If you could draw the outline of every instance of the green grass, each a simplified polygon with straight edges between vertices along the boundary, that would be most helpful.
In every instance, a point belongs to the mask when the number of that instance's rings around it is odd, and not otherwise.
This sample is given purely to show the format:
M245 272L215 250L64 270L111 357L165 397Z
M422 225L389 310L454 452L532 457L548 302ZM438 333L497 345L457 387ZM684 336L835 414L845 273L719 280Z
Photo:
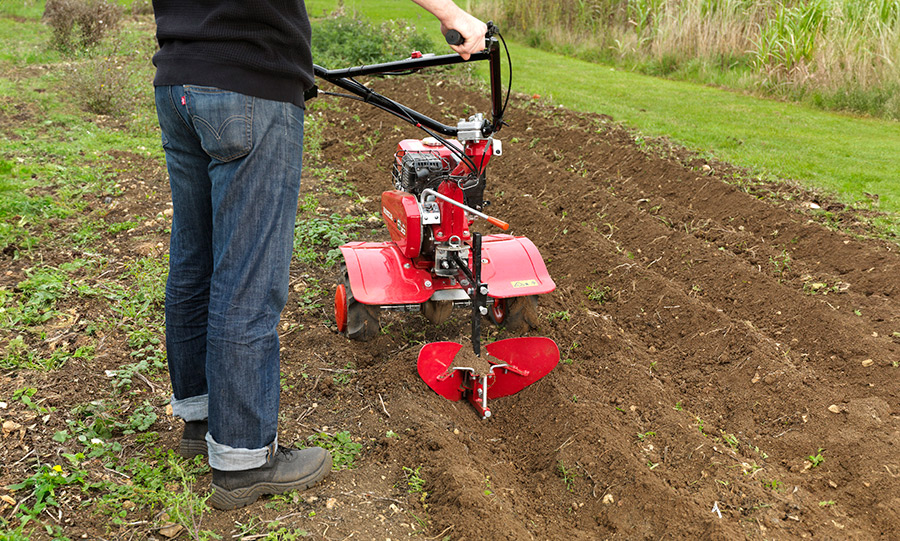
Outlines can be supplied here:
M845 202L866 201L863 192L879 194L882 210L900 212L900 162L894 158L900 154L900 123L827 113L804 106L760 99L712 88L629 73L511 44L514 67L514 89L529 93L536 93L570 109L608 115L650 136L666 136L691 149L749 169L758 174L798 180L807 186L837 194ZM552 76L548 76L548 66L553 66ZM513 123L515 114L508 116Z
M825 112L806 106L779 102L698 85L635 74L510 43L514 72L513 90L537 95L576 111L605 114L649 136L666 136L692 150L745 168L760 176L793 179L808 187L834 194L843 202L869 205L865 192L879 195L879 211L900 212L900 159L900 123ZM377 20L400 16L411 18L421 11L426 18L433 18L413 3L345 0L345 7ZM320 12L338 4L334 1L316 0L308 4ZM513 112L506 117L515 126L517 115ZM484 75L487 69L481 65L477 72Z
M360 0L350 0L342 2L348 14L358 13L376 22L381 22L391 19L406 19L414 23L423 22L438 27L436 19L423 9L411 1L383 0L364 1ZM305 3L310 17L319 18L334 11L340 2L333 0L309 0Z

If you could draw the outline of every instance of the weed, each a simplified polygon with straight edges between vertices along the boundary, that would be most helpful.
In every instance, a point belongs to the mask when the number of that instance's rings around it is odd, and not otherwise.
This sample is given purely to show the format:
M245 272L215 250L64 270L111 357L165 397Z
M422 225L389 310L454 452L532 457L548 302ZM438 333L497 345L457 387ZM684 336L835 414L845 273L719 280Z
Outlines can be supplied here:
M306 282L306 286L302 288L299 295L298 304L301 311L311 313L323 307L322 299L327 296L326 290L322 287L318 278L310 276L304 276Z
M573 484L575 479L582 475L575 472L570 468L567 468L561 459L557 464L557 473L561 478L568 492L574 492Z
M736 451L739 446L739 442L736 436L732 434L727 433L724 431L720 431L723 439L727 445Z
M829 500L825 501L822 501L817 504L821 507L827 507L836 505L836 502L833 500Z
M345 366L345 368L337 371L333 378L334 383L341 385L345 385L349 384L352 378L352 374L356 372L353 362L348 362Z
M248 523L235 522L238 529L237 535L232 536L236 539L253 539L261 541L295 541L310 535L306 530L300 529L289 529L281 525L280 520L264 521L256 517L251 517ZM287 496L292 497L294 506L298 501L296 490L287 494L273 496L272 501L282 500ZM269 508L269 503L265 505Z
M777 276L784 276L790 269L792 260L790 255L787 250L783 250L778 256L770 256L769 261L774 267L774 274Z
M570 317L570 314L568 310L553 312L548 315L548 321L552 322L558 319L562 321L569 321Z
M298 220L295 227L294 244L294 255L302 261L310 263L315 262L321 262L326 268L334 265L341 258L341 253L337 248L356 236L351 230L360 228L364 219L358 217L333 214L329 217L314 217ZM320 246L329 249L323 257L319 252Z
M37 389L29 387L30 388L23 388L15 391L12 396L12 401L20 401L29 409L41 414L45 414L54 410L54 408L47 408L40 405L40 401L35 402L31 399L37 393Z
M610 286L603 287L593 284L586 287L586 294L589 300L595 301L602 305L612 300L612 290Z
M331 452L333 463L332 470L349 469L354 468L354 464L360 453L362 446L361 444L353 442L349 432L343 431L333 435L323 432L309 436L307 439L307 446L319 446Z
M683 406L681 402L677 402L673 408L674 409L677 411L683 411Z
M823 463L825 459L823 455L824 449L820 448L816 452L816 453L808 456L808 459L811 465L811 468L817 467Z
M485 488L482 493L486 496L491 496L493 493L490 478L489 476L485 478Z
M158 339L155 339L156 344L150 343L146 348L130 353L134 357L146 357L134 363L124 365L119 369L112 372L112 384L115 389L122 391L130 389L136 377L146 380L144 374L161 373L166 367L165 358L165 354L156 347L159 343Z
M22 482L9 486L8 489L15 491L28 488L32 490L28 498L33 498L34 502L30 507L26 505L20 505L17 515L23 526L32 520L36 521L45 509L49 506L60 507L57 498L57 490L62 487L70 485L78 485L84 488L89 487L85 479L87 472L80 470L75 470L67 474L59 464L51 467L45 463L39 467L37 472ZM48 534L52 531L48 527Z
M638 433L637 436L639 440L643 442L644 440L648 438L656 435L656 432L652 431L647 431L649 432L642 433Z
M763 481L764 486L771 489L772 490L778 491L781 485L781 482L777 480L774 479L772 480Z
M564 356L561 362L565 364L572 364L575 360L571 357L571 353L580 346L579 342L575 341L568 347Z
M417 467L414 469L404 466L403 470L406 476L407 482L407 491L411 494L422 494L423 499L428 496L425 490L426 481L420 474L421 466Z

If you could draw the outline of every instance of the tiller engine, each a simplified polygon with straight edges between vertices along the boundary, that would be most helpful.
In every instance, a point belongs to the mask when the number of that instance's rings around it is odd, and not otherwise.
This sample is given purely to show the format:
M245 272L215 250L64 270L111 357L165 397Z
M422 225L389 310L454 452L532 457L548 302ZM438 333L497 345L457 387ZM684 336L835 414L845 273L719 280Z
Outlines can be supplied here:
M501 103L499 44L495 25L490 24L485 51L472 55L469 61L488 60L490 64L492 120L478 113L449 127L373 91L353 79L363 75L408 73L423 68L465 62L458 54L437 56L414 53L409 60L338 70L315 69L318 77L354 94L341 96L363 100L423 129L428 137L400 141L394 159L392 172L394 189L383 193L381 214L392 240L384 242L350 242L340 247L344 259L343 272L334 299L336 326L351 339L368 340L378 334L380 310L421 311L430 322L441 323L449 318L454 305L472 308L471 353L458 343L440 342L424 345L418 357L418 372L433 390L452 401L467 397L483 418L491 417L488 400L518 392L550 372L560 359L557 345L549 338L531 337L511 338L487 344L483 358L480 341L482 317L487 316L498 325L521 326L534 310L537 295L556 289L538 250L528 238L503 234L481 235L470 228L478 217L506 232L508 224L484 213L485 168L493 157L502 155L501 143L493 136L502 129L505 103Z

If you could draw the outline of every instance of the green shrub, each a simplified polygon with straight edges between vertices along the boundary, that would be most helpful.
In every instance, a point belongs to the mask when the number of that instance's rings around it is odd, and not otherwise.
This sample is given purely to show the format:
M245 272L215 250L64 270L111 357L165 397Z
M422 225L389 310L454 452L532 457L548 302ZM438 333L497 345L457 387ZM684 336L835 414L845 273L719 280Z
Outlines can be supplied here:
M70 53L91 48L97 44L110 31L116 29L122 17L123 11L121 7L105 0L47 0L43 17L44 21L53 29L52 45L60 51Z
M378 63L402 59L415 50L428 52L434 49L434 44L426 35L422 34L412 25L402 20L388 21L379 26L356 14L350 16L338 11L327 18L313 22L312 50L314 62L329 68L336 68L357 65Z

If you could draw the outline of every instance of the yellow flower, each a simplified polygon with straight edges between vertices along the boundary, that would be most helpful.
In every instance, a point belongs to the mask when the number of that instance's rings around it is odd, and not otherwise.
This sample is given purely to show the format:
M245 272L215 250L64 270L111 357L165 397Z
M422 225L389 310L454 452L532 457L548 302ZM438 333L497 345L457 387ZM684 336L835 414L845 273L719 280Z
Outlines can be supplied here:
M62 467L59 465L54 465L52 469L57 472L62 472Z

